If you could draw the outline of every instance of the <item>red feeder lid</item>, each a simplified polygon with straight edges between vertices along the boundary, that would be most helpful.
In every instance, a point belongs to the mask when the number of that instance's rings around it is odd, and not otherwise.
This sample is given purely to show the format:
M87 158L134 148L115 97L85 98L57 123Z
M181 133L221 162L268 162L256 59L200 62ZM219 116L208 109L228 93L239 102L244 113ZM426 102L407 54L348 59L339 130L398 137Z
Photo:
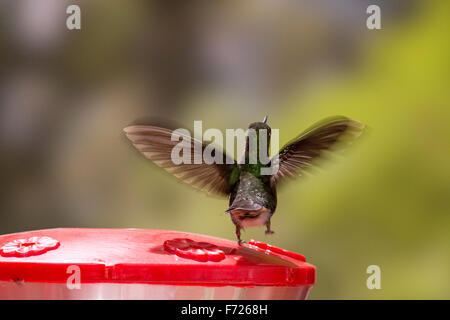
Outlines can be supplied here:
M310 285L315 284L315 267L305 262L305 256L252 240L248 244L240 246L234 241L196 234L172 231L133 229L47 229L0 236L0 281L20 280L34 282L66 282L74 265L79 268L82 283L110 282L121 283L143 283L185 285L227 285L250 286L260 285L275 286L287 286Z

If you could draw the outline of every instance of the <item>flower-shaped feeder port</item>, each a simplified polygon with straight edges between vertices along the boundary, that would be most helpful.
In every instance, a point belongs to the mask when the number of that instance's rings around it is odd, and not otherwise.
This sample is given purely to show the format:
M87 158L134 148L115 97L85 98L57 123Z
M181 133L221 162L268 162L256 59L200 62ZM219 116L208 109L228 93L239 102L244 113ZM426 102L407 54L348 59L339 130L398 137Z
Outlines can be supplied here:
M197 261L202 262L207 262L209 261L218 262L225 259L225 253L220 248L213 244L206 242L199 242L186 238L176 238L164 242L164 249L168 252L176 255L180 257Z
M18 239L5 244L0 248L0 255L6 257L25 257L37 255L40 255L50 250L53 250L59 247L60 243L56 240L52 238L43 236L44 237L35 236L27 239Z

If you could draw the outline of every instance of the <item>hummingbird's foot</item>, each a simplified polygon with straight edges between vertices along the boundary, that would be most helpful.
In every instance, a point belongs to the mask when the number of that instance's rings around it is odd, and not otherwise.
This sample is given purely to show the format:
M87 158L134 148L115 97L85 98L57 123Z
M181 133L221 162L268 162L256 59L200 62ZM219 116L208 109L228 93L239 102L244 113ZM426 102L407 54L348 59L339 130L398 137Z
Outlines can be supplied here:
M271 230L271 226L270 221L269 219L266 223L266 228L265 235L270 235L274 234L274 231Z
M242 244L246 242L242 240L241 237L241 231L240 233L241 227L238 225L236 225L236 236L238 240L237 243L238 241L238 245L242 245Z

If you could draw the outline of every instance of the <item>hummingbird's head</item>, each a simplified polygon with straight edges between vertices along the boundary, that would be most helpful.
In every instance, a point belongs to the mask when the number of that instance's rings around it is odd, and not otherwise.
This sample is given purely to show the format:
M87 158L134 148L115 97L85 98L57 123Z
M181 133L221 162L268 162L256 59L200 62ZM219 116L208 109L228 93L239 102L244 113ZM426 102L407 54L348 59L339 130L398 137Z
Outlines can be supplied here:
M266 129L267 131L268 136L270 136L271 130L270 126L266 123L267 121L268 116L265 116L262 122L255 122L250 124L248 128L249 129L253 129L257 132L261 129Z
M247 142L246 143L248 149L249 145L249 134L250 130L257 134L256 135L256 140L258 147L256 148L259 148L259 142L258 142L262 134L260 133L262 132L264 133L262 137L267 140L267 149L270 143L271 134L271 130L270 126L266 123L267 121L267 116L265 116L262 122L255 122L250 124L248 128L247 138ZM267 151L268 153L268 148Z

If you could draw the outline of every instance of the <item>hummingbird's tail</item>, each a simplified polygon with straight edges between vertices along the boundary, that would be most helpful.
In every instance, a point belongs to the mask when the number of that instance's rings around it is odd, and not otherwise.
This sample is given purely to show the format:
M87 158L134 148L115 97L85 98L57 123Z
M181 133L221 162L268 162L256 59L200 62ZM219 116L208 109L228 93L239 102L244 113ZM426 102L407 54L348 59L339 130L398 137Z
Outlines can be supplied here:
M263 206L253 201L249 200L240 200L235 202L224 212L228 213L239 210L242 211L258 211L264 208L263 207Z

